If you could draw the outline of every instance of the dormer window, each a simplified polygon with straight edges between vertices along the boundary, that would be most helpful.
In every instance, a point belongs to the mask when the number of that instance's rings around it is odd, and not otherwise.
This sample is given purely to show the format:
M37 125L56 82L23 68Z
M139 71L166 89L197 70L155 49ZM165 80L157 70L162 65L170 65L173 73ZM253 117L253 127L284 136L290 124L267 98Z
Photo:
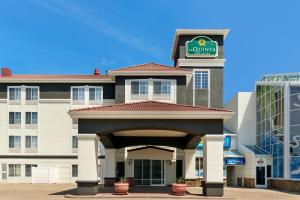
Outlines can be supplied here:
M126 80L125 83L125 101L126 103L140 101L160 101L165 102L176 103L176 79L157 79L150 78L146 79L142 79Z
M171 81L154 81L153 84L153 88L154 86L153 91L154 95L170 95L171 93Z
M148 94L148 81L131 81L131 94L133 95L137 95L141 94L144 95Z

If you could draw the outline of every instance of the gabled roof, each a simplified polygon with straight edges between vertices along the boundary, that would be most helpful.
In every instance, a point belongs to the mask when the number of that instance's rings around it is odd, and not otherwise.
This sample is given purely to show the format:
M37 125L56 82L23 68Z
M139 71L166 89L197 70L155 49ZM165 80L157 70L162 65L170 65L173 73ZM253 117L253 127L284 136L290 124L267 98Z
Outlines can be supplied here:
M104 106L100 106L84 108L70 110L69 114L74 117L78 116L85 117L108 118L133 118L135 117L147 119L151 118L168 118L173 119L177 118L214 119L227 119L232 116L233 112L232 111L219 108L210 108L202 106L196 106L180 104L167 103L163 102L151 101L145 101L141 102L129 103L116 104Z
M137 65L126 67L125 67L109 71L108 72L109 75L155 75L177 75L190 74L191 72L191 70L182 69L174 67L164 65L153 63L147 63L143 64Z

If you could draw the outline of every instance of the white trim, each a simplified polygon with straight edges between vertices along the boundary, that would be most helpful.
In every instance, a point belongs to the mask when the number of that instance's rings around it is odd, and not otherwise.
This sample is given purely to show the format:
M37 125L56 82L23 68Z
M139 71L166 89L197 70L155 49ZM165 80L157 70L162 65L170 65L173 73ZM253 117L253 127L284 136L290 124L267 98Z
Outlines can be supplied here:
M83 133L85 134L81 134L75 135L75 137L76 135L78 139L94 139L97 140L95 139L99 140L101 138L97 135L95 134L87 134ZM73 136L74 136L74 135L71 135Z
M192 76L193 80L193 106L195 106L195 89L196 91L195 84L195 72L197 71L208 72L208 89L207 87L208 95L208 102L207 107L210 107L210 78L211 80L210 75L210 69L193 69L193 78ZM204 88L203 90L205 90Z
M176 103L177 101L177 80L175 79L165 79L151 78L147 78L145 79L131 79L125 80L125 103L134 102L136 102L148 100L162 101L163 102ZM133 81L142 82L147 82L148 86L148 93L146 94L131 94L131 85ZM155 81L166 82L170 82L170 94L154 94L154 83ZM139 85L139 89L140 91L140 87Z
M179 37L181 35L196 35L194 36L203 35L222 35L224 39L224 41L229 32L229 29L176 29L175 34L173 41L172 53L171 54L171 59L174 60Z
M94 111L69 111L68 113L72 118L89 119L221 119L226 120L230 118L231 118L234 113L234 112L211 111L202 111L198 112L192 111L121 111L117 112L105 111L96 112Z
M224 141L224 135L219 134L215 135L209 134L207 134L203 136L203 141Z
M226 59L178 59L176 65L176 67L224 67L224 66Z
M102 105L103 103L103 86L94 86L87 85L83 86L71 86L70 91L70 98L72 105L91 105L93 103L98 105ZM96 101L90 101L89 96L89 89L92 88L99 88L101 89L100 94L100 100ZM73 100L73 89L77 89L75 88L83 88L84 90L84 99L82 100Z
M69 99L39 99L39 103L71 103L71 100Z

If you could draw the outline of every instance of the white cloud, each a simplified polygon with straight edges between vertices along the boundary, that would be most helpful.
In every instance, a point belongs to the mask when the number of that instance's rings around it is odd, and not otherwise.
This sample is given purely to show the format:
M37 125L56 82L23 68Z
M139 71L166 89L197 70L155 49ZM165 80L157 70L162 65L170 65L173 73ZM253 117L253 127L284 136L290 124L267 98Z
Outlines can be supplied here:
M291 171L291 174L294 175L300 175L300 167L298 167L298 169Z
M35 3L47 9L81 23L100 33L105 34L123 43L144 53L159 59L163 53L162 49L148 42L142 38L123 31L103 20L97 17L69 2L67 3L64 1L50 1L44 0L46 1L32 1Z

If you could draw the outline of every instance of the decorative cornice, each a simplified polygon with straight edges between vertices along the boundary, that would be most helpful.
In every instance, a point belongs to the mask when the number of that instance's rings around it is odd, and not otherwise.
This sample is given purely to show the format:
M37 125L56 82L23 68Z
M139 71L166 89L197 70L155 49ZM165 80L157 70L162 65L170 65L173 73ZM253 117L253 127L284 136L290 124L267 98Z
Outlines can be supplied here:
M223 59L178 59L176 65L176 67L224 67L225 61L227 60Z

